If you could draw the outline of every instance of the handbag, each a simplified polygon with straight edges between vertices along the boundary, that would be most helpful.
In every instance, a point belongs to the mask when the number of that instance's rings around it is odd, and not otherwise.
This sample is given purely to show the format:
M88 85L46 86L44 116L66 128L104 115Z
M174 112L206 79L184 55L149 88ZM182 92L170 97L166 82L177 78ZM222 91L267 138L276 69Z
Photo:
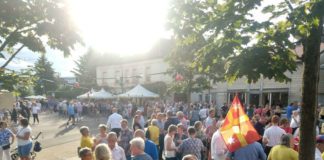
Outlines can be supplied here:
M2 150L6 150L10 148L10 144L6 144L8 145L2 146Z

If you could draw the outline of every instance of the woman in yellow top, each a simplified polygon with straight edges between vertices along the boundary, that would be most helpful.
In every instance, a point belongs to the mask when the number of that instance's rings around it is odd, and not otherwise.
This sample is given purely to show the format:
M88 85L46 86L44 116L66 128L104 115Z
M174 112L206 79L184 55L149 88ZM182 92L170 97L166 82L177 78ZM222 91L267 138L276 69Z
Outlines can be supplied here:
M268 157L268 160L298 160L298 154L295 150L291 149L293 148L293 138L291 134L286 134L281 137L281 141L279 145L274 146L271 150Z
M80 128L80 132L82 136L81 135L80 147L82 148L87 147L93 150L93 146L94 144L93 140L89 135L89 128L85 126L83 126Z
M159 145L159 140L160 130L158 126L158 121L157 119L153 119L151 122L151 124L148 128L147 130L149 133L149 137L146 137L155 143L157 145Z

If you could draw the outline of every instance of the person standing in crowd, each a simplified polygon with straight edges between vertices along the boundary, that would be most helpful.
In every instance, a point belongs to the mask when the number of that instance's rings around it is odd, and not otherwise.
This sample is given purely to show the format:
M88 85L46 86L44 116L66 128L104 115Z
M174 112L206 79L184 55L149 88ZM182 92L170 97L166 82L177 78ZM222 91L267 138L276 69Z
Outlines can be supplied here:
M281 117L282 111L280 106L278 105L277 105L274 111L274 115L278 115L276 116Z
M211 156L212 160L224 160L226 159L227 149L227 148L222 137L220 133L220 132L219 128L213 135L212 137L211 144Z
M174 141L174 137L177 131L177 127L173 124L169 126L167 134L165 135L164 142L164 152L165 160L177 160L176 153L178 149L175 144Z
M259 135L263 135L264 133L266 122L265 118L263 117L261 118L259 114L255 114L257 115L254 115L252 119L255 121L254 126L254 127L258 133ZM261 138L258 142L261 144L262 144L262 140Z
M179 123L177 126L177 132L174 137L174 141L177 148L181 143L182 145L183 140L187 139L188 138L186 134L185 136L185 132L184 134L185 128L184 129L183 124Z
M150 156L146 153L144 152L145 144L143 139L138 137L139 138L135 138L130 141L131 148L130 146L130 148L132 156L132 160L153 160L151 156Z
M315 156L315 160L323 160L322 157L322 153L324 153L324 135L319 135L318 137L317 135L316 141Z
M159 140L160 130L158 126L156 125L158 125L158 121L157 119L153 119L151 122L151 124L147 129L146 134L147 136L145 137L152 141L156 144L157 148L159 147Z
M269 155L271 148L276 145L280 144L280 139L282 135L286 134L286 133L283 129L278 126L279 121L279 117L275 115L274 115L271 120L272 126L266 129L263 136L263 142L266 147L265 146L265 150L264 150L267 155Z
M208 114L208 110L205 105L200 109L199 114L200 120L203 121L207 118Z
M204 125L205 123L205 128L208 128L213 125L213 123L215 119L215 109L210 109L209 112L209 114L207 118L206 119Z
M298 160L298 153L293 149L292 148L294 144L293 145L294 140L292 135L290 134L286 134L281 137L281 139L280 144L273 147L270 152L268 158L268 160Z
M284 130L285 130L286 133L289 134L287 133L292 134L292 128L290 126L287 118L282 118L280 121L280 127Z
M154 144L155 143L145 138L145 134L143 130L139 129L134 132L134 137L138 138L142 138L144 140L145 144L144 152L148 154L153 160L158 160L158 153L157 146Z
M203 130L203 126L201 121L196 121L194 125L194 127L196 130L196 137L202 140L206 137L205 136Z
M193 124L197 121L199 121L199 111L198 107L194 105L193 108L194 109L190 111L189 117L190 121L190 125L195 125Z
M90 148L84 147L86 148L81 148L79 152L79 156L81 159L82 160L93 160L93 156L92 151Z
M30 154L32 147L32 141L30 137L31 137L32 131L31 127L30 127L27 119L26 118L22 118L20 121L20 125L19 127L16 135L18 148L18 153L19 155L21 160L29 160L30 158Z
M36 119L39 125L39 119L38 115L41 109L35 104L37 103L32 103L32 109L31 107L32 111L33 119L33 123L34 125L36 121Z
M117 134L114 132L110 132L108 135L107 141L108 139L108 145L111 151L112 155L112 159L115 160L126 160L126 158L125 153L123 148L118 145L117 140Z
M77 102L76 104L76 108L77 114L76 112L77 117L75 118L77 118L77 122L81 121L82 114L83 108L81 102Z
M143 128L144 130L145 120L143 114L142 116L142 111L141 110L137 110L136 113L137 117L138 115L140 119L139 118L139 123L142 129Z
M175 117L173 116L173 112L171 111L167 111L167 118L164 124L164 131L168 131L169 126L172 125L176 125L180 123L180 122L177 117Z
M176 115L177 115L178 119L185 129L189 128L188 127L188 121L185 117L183 112L182 111L178 111Z
M250 119L252 119L254 111L254 107L256 106L253 105L249 105L247 108L247 114Z
M29 123L30 117L30 111L27 106L26 106L24 102L20 101L20 106L21 110L20 111L22 116L28 120Z
M7 123L4 121L0 121L0 159L2 160L2 159L4 156L4 160L11 160L10 153L10 145L14 143L15 139L15 136L12 131L8 128L7 127ZM10 143L10 139L11 137L11 141Z
M72 103L68 103L67 101L67 107L68 105L67 110L67 111L69 118L67 124L68 127L70 121L72 120L72 125L75 125L75 112L74 105Z
M180 145L178 151L183 154L181 155L184 156L190 154L191 154L195 155L198 159L202 159L202 157L201 152L206 150L206 149L203 144L201 140L195 137L196 136L196 132L195 128L191 127L189 127L188 130L188 135L189 137L183 141Z
M121 122L123 119L121 115L117 113L117 108L114 107L112 110L112 113L109 117L107 123L107 127L111 129L110 131L115 132L119 138L119 134L121 130Z
M94 146L95 146L102 143L107 144L108 144L108 139L107 141L108 136L107 131L107 126L103 124L101 124L98 126L99 132L99 134L95 137L94 142Z
M261 144L257 142L256 142L249 144L246 146L239 149L232 153L228 154L228 156L230 159L237 160L267 160L267 157L265 153Z
M120 146L124 149L126 157L127 160L130 160L131 159L130 144L129 142L133 139L133 133L128 127L128 121L125 119L124 118L121 122L121 127L122 127L119 138L118 142L119 146Z
M139 115L135 115L133 119L132 128L135 132L137 129L142 129L143 131L144 127L143 129L140 123L140 116Z
M111 152L107 144L100 144L96 146L95 151L95 156L96 160L115 160L113 159L112 158Z
M164 147L164 114L162 113L158 113L157 116L158 123L157 123L160 130L159 141L159 159L162 159L162 155Z
M89 128L85 126L81 126L83 127L80 127L81 138L80 143L80 148L88 147L89 148L93 149L94 143L92 138L90 137Z
M13 123L16 124L17 124L18 120L18 113L16 107L16 106L14 103L11 113L11 121L15 122Z
M293 111L298 109L298 107L297 102L295 102L291 103L291 104L287 106L286 115L287 113L287 118L290 122L292 114Z
M299 129L300 121L299 111L298 110L294 110L292 113L291 122L290 121L290 126L292 129L292 134L294 134L297 129L298 127Z

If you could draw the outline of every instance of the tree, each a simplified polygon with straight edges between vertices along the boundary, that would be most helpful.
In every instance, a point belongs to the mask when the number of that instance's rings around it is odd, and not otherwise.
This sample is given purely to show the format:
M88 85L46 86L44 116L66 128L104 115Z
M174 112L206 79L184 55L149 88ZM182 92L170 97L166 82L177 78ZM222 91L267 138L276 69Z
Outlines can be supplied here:
M0 68L0 69L4 69L11 61L23 48L27 48L32 51L46 53L46 46L62 51L65 55L69 55L75 44L81 43L81 39L74 24L72 24L71 17L68 10L68 1L62 0L0 0L0 58L4 58L3 52L5 51L11 54L11 56Z
M29 69L27 70L23 70L22 72L8 71L0 71L0 89L4 89L14 93L17 97L19 96L24 97L30 95L32 92L33 84L34 86L35 77L33 74L33 70Z
M47 92L51 91L55 91L58 87L57 83L58 81L54 74L55 74L54 70L52 67L52 63L50 63L47 59L44 54L42 54L35 64L35 72L36 72L35 76L38 78L34 88L36 94L40 95L43 94L47 94Z
M285 0L263 7L260 0L244 0L240 1L230 0L223 1L211 0L189 0L185 1L173 1L170 8L169 26L175 34L175 38L179 44L190 46L201 42L201 36L206 43L202 46L196 49L192 64L201 68L200 72L205 72L210 69L218 68L222 62L225 70L224 77L230 82L242 77L246 78L249 83L256 82L261 76L265 78L273 79L280 82L286 82L290 81L286 74L288 72L294 72L297 66L297 62L302 62L304 67L302 97L303 105L301 111L301 124L299 160L305 160L314 159L315 147L315 128L319 71L319 62L321 38L323 35L324 0ZM256 9L261 9L264 14L265 21L257 21L254 16L258 14ZM300 44L303 48L302 56L297 56L293 48Z
M174 81L170 84L169 91L175 92L177 93L184 94L186 98L186 101L190 102L191 94L193 92L202 92L202 91L210 88L210 84L213 79L219 78L223 75L221 75L222 68L218 68L217 70L206 70L206 72L200 72L198 67L192 64L192 61L195 57L195 53L199 47L204 46L202 45L206 42L201 38L200 42L193 45L188 46L182 43L178 43L176 48L169 54L166 60L169 64L168 72L174 77ZM182 80L176 80L176 75L182 76Z
M80 57L81 58L77 61L75 61L76 65L76 69L75 67L72 72L75 74L76 78L79 83L81 87L85 88L90 89L97 86L96 80L96 68L98 64L97 61L100 56L96 51L90 48L87 52L87 53Z

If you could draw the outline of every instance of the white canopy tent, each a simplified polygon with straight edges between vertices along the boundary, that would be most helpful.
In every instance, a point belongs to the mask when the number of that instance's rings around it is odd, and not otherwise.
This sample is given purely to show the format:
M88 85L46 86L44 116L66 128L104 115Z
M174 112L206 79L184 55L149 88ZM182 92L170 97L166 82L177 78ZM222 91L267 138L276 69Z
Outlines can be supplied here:
M39 95L34 95L25 97L27 99L34 99L38 100L43 99L48 99L46 97Z
M125 93L118 95L118 97L123 98L158 98L159 96L159 95L148 90L142 86L140 85L135 86L133 89L132 89Z
M95 92L92 94L90 96L91 99L111 99L115 98L115 96L109 92L104 90L103 87L100 91L96 92Z
M81 95L77 96L77 99L87 99L91 97L94 92L97 92L92 88L91 90Z

